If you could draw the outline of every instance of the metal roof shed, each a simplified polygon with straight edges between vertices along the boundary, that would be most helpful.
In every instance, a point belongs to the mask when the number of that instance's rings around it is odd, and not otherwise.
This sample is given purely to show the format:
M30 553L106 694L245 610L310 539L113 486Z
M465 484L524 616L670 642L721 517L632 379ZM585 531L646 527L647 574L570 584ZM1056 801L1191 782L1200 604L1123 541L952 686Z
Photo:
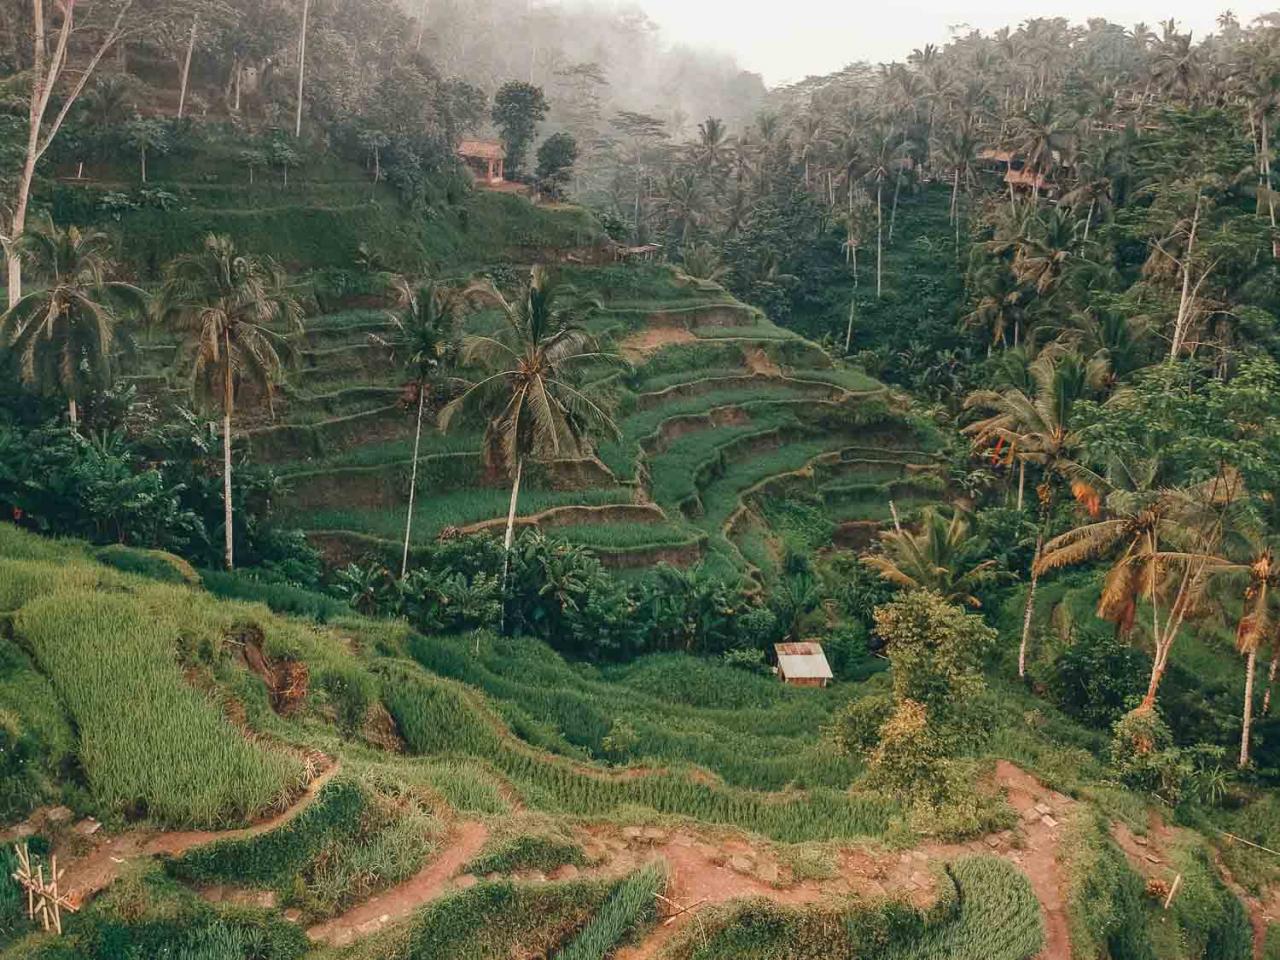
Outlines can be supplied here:
M825 687L833 677L830 667L820 644L813 641L775 644L775 651L777 658L777 673L782 682L792 685Z

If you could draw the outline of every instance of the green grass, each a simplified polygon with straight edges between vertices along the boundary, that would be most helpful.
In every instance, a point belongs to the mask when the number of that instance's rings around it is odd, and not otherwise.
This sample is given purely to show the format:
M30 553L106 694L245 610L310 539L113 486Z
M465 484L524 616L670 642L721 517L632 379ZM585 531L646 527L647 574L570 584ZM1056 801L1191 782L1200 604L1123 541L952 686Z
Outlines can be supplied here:
M607 956L641 926L657 916L657 895L665 889L667 877L664 864L660 862L642 868L624 879L614 890L600 909L582 931L562 950L555 955L554 960L598 960Z
M573 668L542 643L529 639L496 639L483 643L477 660L461 641L444 638L414 638L410 652L429 669L479 688L493 698L504 718L518 730L536 727L550 730L572 748L601 759L698 764L738 786L770 790L790 785L844 787L854 780L861 766L855 761L835 754L821 738L821 728L853 692L850 688L815 691L788 690L773 680L716 663L675 655L648 658L626 668L614 668L599 675L584 667ZM606 749L605 741L620 721L632 729L634 739L625 750Z
M75 732L49 681L35 669L28 656L12 642L0 637L0 822L11 822L22 818L43 800L55 794L54 780L74 758Z
M341 956L346 960L508 960L517 956L548 956L587 924L593 914L607 902L617 884L594 880L544 885L520 885L506 881L484 882L436 901L399 928L365 939Z
M434 851L433 835L442 832L438 824L415 804L375 794L353 779L340 777L326 785L318 798L299 815L277 829L245 839L221 841L199 848L168 864L168 871L178 879L197 884L224 884L277 891L281 905L296 907L312 920L331 916L413 875Z
M682 816L714 824L733 825L787 842L885 834L896 808L882 798L852 794L843 789L817 788L783 797L713 784L675 772L659 771L636 776L614 776L604 770L586 768L575 762L550 757L510 738L499 723L463 688L407 667L399 667L384 685L384 701L413 751L427 756L466 756L483 758L504 776L528 806L545 812L587 817L606 817L646 809L653 814Z
M549 532L558 538L611 552L666 547L678 548L699 542L697 534L681 524L673 523L591 523L549 528Z
M587 865L587 859L580 845L561 835L536 834L521 834L489 843L478 857L465 867L464 872L483 876L492 873L506 874L530 870L549 873L562 866L569 865L581 867Z
M65 590L32 600L20 609L14 621L16 633L30 648L74 720L78 733L78 756L93 794L108 808L143 814L169 823L216 826L241 821L268 807L300 780L300 763L282 751L248 742L208 699L186 684L173 656L184 610L178 607L161 617L130 596Z

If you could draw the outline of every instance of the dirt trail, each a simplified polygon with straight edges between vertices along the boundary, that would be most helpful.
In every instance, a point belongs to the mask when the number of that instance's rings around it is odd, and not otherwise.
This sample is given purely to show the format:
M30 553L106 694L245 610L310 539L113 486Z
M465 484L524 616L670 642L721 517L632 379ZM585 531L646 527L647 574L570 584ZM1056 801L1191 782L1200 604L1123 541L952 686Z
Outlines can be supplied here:
M836 876L823 881L808 881L785 887L773 886L782 874L777 863L741 841L707 845L680 834L653 844L651 850L669 864L670 880L665 896L679 907L664 910L668 915L645 940L618 953L615 960L653 960L683 928L698 921L700 909L745 897L763 897L785 905L806 905L831 897L903 895L920 907L935 900L936 864L979 853L1000 856L1017 866L1027 877L1044 911L1046 943L1039 960L1071 960L1070 940L1058 858L1061 823L1074 801L1046 787L1014 765L1000 760L994 778L1022 820L1018 844L1011 830L966 844L930 844L904 853L850 847L841 852ZM644 831L643 836L658 835L663 831Z
M179 855L189 850L220 840L249 838L277 828L287 823L307 808L325 785L335 777L342 767L336 760L309 784L294 804L281 813L247 827L223 831L175 831L171 832L133 831L108 838L97 844L89 854L73 859L65 859L60 865L65 872L62 886L68 893L73 904L81 904L113 882L127 863L136 859L164 854Z
M488 830L481 822L466 822L461 824L442 855L410 879L363 902L342 915L311 927L307 932L310 939L336 946L344 946L356 939L376 932L386 925L402 919L420 907L440 896L457 876L460 869L477 855L488 837ZM460 887L466 883L455 883Z

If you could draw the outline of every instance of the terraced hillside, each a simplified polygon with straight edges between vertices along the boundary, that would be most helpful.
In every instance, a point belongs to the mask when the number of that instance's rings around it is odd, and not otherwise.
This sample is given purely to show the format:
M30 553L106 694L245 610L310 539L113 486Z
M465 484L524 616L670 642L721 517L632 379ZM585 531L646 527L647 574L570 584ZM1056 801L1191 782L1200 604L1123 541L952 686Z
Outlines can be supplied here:
M928 456L903 420L890 413L883 387L856 371L839 366L817 345L784 331L713 283L694 281L662 266L569 266L562 271L570 307L604 344L630 361L626 371L602 370L596 388L611 400L621 437L601 444L595 456L582 461L541 464L522 491L519 525L538 525L592 549L610 567L645 567L660 561L683 565L705 559L723 571L750 571L770 565L757 535L768 522L762 500L795 497L811 501L835 523L852 530L888 519L888 499L904 501L930 496ZM381 550L388 552L402 534L411 465L413 411L403 398L403 373L383 340L392 328L387 310L365 307L311 317L296 342L296 364L289 382L270 408L260 403L247 439L253 459L273 464L291 483L290 518L336 559ZM425 545L447 530L472 532L501 526L507 506L506 478L485 472L477 430L440 434L431 422L423 436L413 540ZM172 348L155 341L145 348L140 382L159 389ZM483 332L495 318L480 310L466 316L468 331Z
M994 742L1049 772L1076 800L1004 761L974 760L974 782L995 833L966 843L944 843L946 823L920 824L892 797L866 787L860 763L833 752L822 731L836 710L878 688L873 682L799 691L713 661L666 654L603 670L571 665L533 640L460 637L427 637L400 623L341 616L328 626L273 614L264 606L215 600L175 560L149 554L151 578L104 567L86 544L48 541L0 524L0 701L7 744L0 838L23 840L40 859L55 851L76 913L64 915L64 934L29 932L18 898L0 895L0 956L7 960L161 955L179 945L191 956L262 956L273 960L458 957L653 958L782 957L806 943L814 956L1024 960L1080 956L1122 934L1133 942L1249 942L1247 913L1215 876L1203 838L1146 818L1139 798L1119 791L1059 719L1029 731L1016 704L992 716ZM1167 881L1176 867L1191 889L1171 912L1138 894L1146 876ZM1261 933L1264 907L1249 900Z

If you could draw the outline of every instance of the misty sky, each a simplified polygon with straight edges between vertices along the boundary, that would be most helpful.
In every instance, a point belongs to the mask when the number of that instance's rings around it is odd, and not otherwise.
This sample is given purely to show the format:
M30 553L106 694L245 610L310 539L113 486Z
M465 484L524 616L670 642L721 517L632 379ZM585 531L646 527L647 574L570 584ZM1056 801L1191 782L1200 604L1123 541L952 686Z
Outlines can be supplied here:
M914 47L948 40L948 26L964 23L987 32L1034 17L1064 15L1079 23L1096 15L1126 26L1143 20L1152 26L1171 15L1198 37L1212 30L1218 12L1230 8L1245 23L1262 12L1280 8L1277 2L1210 0L992 0L893 0L878 3L861 0L634 0L661 26L667 39L732 52L745 68L761 73L770 86L836 70L851 61L864 60L875 62L903 59Z

